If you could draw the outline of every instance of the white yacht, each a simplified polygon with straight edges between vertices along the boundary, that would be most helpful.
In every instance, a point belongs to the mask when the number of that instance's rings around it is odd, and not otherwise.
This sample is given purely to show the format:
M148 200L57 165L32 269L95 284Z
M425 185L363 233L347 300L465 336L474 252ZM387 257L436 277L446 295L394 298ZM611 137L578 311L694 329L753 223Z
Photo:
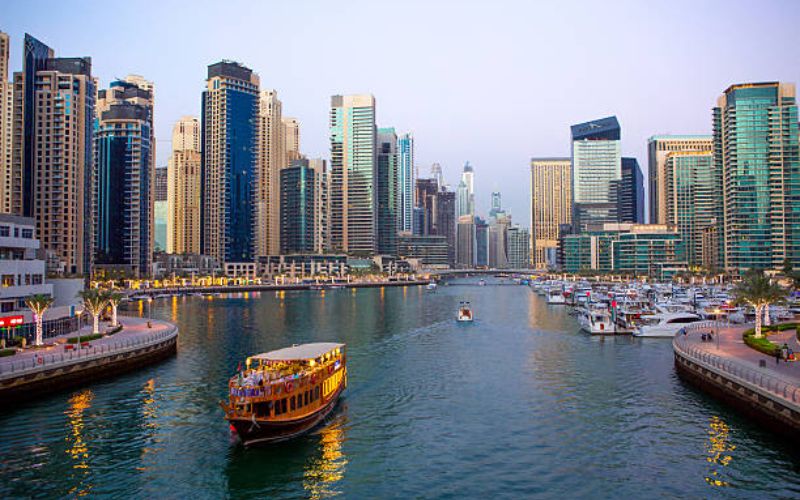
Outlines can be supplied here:
M472 322L474 318L473 313L470 307L470 302L461 302L458 309L457 318L456 318L458 322Z
M564 295L564 291L562 286L558 285L553 285L548 289L547 296L547 303L561 305L566 304L566 299Z
M429 282L426 288L430 291L435 291L437 288L437 283L433 281Z
M675 313L660 313L640 318L640 324L633 333L634 336L641 337L653 337L670 338L675 336L681 329L689 324L702 320L697 314L681 312Z
M604 304L591 304L579 318L579 322L581 323L582 329L593 335L612 335L616 333L615 325L612 321L611 312Z

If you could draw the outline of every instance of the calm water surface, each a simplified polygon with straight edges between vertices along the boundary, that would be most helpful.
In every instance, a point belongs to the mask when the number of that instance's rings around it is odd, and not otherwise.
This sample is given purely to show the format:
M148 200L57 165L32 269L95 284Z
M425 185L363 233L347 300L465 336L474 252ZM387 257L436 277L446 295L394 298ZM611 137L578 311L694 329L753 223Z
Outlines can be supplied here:
M800 452L681 382L674 373L670 342L658 339L594 338L581 333L566 307L549 306L525 286L472 286L460 280L431 294L420 287L236 295L226 298L177 298L154 301L152 316L177 322L181 332L177 357L141 371L0 412L0 497L72 497L85 495L142 498L323 498L339 494L351 498L500 496L505 497L796 497L800 496ZM349 345L349 389L329 424L305 438L263 449L244 450L231 436L217 404L225 395L227 379L246 355L310 341L342 341ZM455 324L454 313L460 300L471 300L478 320L472 325Z

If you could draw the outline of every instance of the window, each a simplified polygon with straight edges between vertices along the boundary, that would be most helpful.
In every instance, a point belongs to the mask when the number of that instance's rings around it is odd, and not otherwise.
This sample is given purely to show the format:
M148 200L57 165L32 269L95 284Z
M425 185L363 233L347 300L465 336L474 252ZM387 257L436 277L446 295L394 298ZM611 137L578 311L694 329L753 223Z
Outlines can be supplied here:
M314 400L318 400L320 396L320 386L316 386L314 390Z
M22 238L28 239L32 239L33 237L33 229L27 228L29 229L22 229Z
M295 396L293 396L289 398L290 400L290 411L294 411L296 409L295 400Z
M3 312L10 312L14 310L14 302L12 301L10 302L2 302L2 304L0 304L0 311Z
M2 275L2 286L5 287L10 287L15 285L15 276L13 275Z
M306 391L304 394L304 405L308 405L309 403L310 396L309 392L311 391Z
M281 413L286 413L287 409L287 398L283 398L281 401Z
M9 226L0 226L0 237L6 237L10 236L10 230Z

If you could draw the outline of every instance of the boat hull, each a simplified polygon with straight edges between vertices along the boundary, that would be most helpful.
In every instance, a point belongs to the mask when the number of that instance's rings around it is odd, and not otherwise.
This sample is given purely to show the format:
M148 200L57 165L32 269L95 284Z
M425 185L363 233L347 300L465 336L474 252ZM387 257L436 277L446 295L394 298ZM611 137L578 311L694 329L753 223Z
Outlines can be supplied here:
M311 431L323 422L335 408L345 387L340 387L326 404L313 414L297 419L289 421L274 421L259 419L254 420L242 418L229 418L230 423L245 446L255 446L281 442L301 436Z

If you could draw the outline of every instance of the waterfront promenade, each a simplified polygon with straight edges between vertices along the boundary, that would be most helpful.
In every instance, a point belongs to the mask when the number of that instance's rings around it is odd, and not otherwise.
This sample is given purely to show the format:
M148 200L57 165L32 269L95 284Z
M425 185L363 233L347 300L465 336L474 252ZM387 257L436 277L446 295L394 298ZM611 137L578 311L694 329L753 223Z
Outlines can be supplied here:
M162 321L153 321L150 328L146 319L121 317L120 322L124 328L117 333L89 341L81 341L81 348L67 342L67 337L77 337L77 332L70 335L48 339L48 344L39 348L28 348L12 356L0 358L0 397L8 400L17 399L27 399L37 395L49 393L62 388L77 386L109 376L139 368L173 354L176 350L178 330L175 325ZM91 327L83 327L80 332L81 337L91 336Z
M676 369L682 378L712 395L726 402L769 427L784 433L800 443L800 365L796 362L776 361L775 357L765 355L745 345L741 335L749 327L722 325L709 321L687 326L688 335L678 334L673 341ZM793 330L768 336L770 340L779 345L785 343L796 352L800 350ZM714 341L702 341L702 333L715 332Z

